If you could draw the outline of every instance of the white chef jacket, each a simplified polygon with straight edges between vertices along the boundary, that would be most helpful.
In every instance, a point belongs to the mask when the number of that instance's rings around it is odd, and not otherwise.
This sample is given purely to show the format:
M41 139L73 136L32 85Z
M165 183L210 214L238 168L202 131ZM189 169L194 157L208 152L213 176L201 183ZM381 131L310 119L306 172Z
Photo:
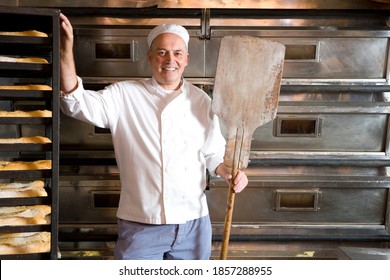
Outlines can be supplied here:
M153 79L134 81L126 81L115 83L100 91L85 90L80 77L78 77L79 87L73 92L61 97L61 109L65 114L111 130L116 159L120 171L121 191L117 217L126 220L151 224L177 224L202 217L208 214L207 202L204 192L206 185L206 167L213 176L216 168L223 160L225 148L225 140L221 133L218 118L212 111L210 98L205 92L184 80L179 91L167 92Z

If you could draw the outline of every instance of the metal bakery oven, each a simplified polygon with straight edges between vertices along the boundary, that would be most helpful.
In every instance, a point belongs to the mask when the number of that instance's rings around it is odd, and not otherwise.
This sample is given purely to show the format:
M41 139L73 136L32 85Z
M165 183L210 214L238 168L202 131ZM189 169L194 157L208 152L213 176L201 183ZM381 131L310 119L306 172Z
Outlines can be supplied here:
M244 192L236 196L229 250L229 258L265 259L316 258L335 259L370 258L369 249L375 257L386 256L389 244L389 111L389 88L388 80L389 34L386 15L377 14L362 15L343 13L333 18L298 15L268 16L250 11L237 13L233 11L206 9L189 18L100 18L87 19L75 16L71 19L75 27L75 55L78 73L84 80L86 88L99 89L110 83L125 79L142 79L151 75L146 59L147 44L146 37L152 27L160 23L173 22L186 26L190 33L190 66L186 69L185 77L211 95L220 39L226 35L250 35L277 41L286 45L286 53L280 101L276 119L255 131L252 143L250 161L248 169L249 185ZM60 249L64 258L112 258L112 250L116 237L116 210L120 189L120 185L109 131L80 122L61 115L60 234ZM225 214L227 191L226 184L217 178L210 178L206 192L213 226L213 258L218 258Z

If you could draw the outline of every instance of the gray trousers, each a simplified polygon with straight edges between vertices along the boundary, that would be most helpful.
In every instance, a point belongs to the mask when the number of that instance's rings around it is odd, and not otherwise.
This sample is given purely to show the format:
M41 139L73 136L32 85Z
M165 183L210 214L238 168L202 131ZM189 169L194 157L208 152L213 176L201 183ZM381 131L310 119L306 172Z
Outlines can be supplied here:
M211 253L211 241L212 235L211 224L209 216L207 216L180 224L156 225L139 223L118 219L118 238L115 247L115 258L122 260L206 260L210 259Z

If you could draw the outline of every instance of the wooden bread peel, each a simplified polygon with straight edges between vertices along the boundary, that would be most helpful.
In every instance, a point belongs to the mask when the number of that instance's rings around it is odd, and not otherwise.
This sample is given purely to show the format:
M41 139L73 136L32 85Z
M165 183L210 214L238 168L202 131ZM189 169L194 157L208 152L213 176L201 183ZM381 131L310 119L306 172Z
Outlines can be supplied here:
M276 117L285 53L285 48L283 44L251 36L240 36L227 36L222 38L219 53L213 93L213 102L212 106L214 113L218 115L227 131L227 140L224 158L224 164L232 169L232 179L236 176L239 169L244 169L248 166L250 147L254 130L258 127L274 119ZM220 259L226 259L235 197L232 180L229 185L228 197Z

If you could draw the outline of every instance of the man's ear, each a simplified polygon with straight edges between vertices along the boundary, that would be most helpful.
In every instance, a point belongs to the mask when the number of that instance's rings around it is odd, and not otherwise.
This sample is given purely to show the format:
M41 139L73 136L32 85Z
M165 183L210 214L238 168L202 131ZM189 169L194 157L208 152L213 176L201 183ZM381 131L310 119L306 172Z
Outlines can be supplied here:
M151 63L151 55L149 51L148 50L147 56L147 60L150 65Z

